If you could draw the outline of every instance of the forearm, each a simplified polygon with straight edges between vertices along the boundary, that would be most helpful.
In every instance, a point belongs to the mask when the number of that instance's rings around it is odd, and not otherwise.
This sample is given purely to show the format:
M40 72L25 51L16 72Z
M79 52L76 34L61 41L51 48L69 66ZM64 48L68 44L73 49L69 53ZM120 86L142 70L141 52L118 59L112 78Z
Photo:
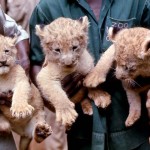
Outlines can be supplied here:
M37 86L36 79L37 74L40 72L41 68L41 66L37 65L32 65L31 63L30 70L30 77L33 83Z
M29 39L25 39L20 41L16 44L16 47L18 51L17 52L17 56L19 60L19 64L23 67L27 75L29 74L30 65L29 56L30 47L29 46Z
M29 61L29 53L30 49L29 44L29 39L25 39L21 41L16 44L16 48L18 49L18 58L23 59L28 59Z

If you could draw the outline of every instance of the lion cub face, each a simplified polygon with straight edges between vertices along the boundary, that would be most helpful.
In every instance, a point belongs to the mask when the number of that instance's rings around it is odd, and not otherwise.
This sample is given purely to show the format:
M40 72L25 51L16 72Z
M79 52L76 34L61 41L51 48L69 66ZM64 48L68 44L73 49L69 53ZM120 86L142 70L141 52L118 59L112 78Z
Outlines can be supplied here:
M115 47L115 51L116 69L116 76L117 78L128 82L129 83L133 81L136 77L141 76L145 77L150 75L150 32L148 29L142 28L140 28L136 27L138 28L125 29L121 31L120 31L115 35L113 30L112 33L110 33L110 37L114 43ZM145 69L146 67L146 71Z
M0 75L8 73L11 67L15 64L16 56L17 51L15 47L16 38L12 39L8 37L3 37L5 36L0 35Z
M88 21L87 17L84 17L80 20L74 20L67 18L62 18L62 17L57 19L56 20L42 28L41 29L39 25L36 26L36 34L40 37L42 48L43 46L43 50L46 56L46 60L58 63L60 66L67 67L71 67L75 66L78 62L79 58L83 52L87 47L87 41L88 35L87 37L88 31Z

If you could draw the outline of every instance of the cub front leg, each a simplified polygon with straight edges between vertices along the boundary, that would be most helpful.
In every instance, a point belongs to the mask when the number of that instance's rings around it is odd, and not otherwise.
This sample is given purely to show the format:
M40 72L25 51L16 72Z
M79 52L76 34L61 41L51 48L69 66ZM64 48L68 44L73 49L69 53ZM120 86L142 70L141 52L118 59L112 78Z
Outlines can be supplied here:
M128 127L132 125L140 118L141 114L141 99L139 93L138 93L131 89L125 88L128 100L129 106L129 114L126 120L125 125Z
M34 110L34 108L30 105L28 104L28 100L31 99L31 87L28 81L29 80L20 80L22 81L17 81L15 85L14 93L12 99L12 105L10 109L13 117L15 117L19 119L20 118L24 118L28 116L32 115L32 114Z
M46 123L45 119L45 115L44 110L39 109L39 111L38 109L36 113L35 111L35 114L31 119L26 125L23 133L25 133L25 134L21 136L21 139L19 144L19 148L21 148L18 150L24 150L28 150L28 149L31 139L34 139L37 143L41 143L44 140L50 135L52 134L52 131L50 126Z
M33 95L32 100L31 102L35 109L34 113L31 119L28 123L26 123L24 127L25 127L23 134L24 133L26 133L22 136L26 136L28 138L33 139L38 143L42 142L44 140L52 133L51 126L46 123L44 107L43 100L41 97L41 96L37 88L32 84L32 93Z
M34 122L35 125L33 131L32 129L33 133L33 137L37 143L40 143L44 140L50 135L52 134L52 131L51 126L49 126L46 122L45 118L45 114L44 110L39 110L36 116L33 117L35 118L31 121Z
M112 65L114 61L114 57L115 51L114 45L113 45L109 47L104 53L101 57L97 64L86 77L83 83L84 85L85 86L90 88L95 87L96 87L100 84L104 82L105 82L106 78L106 77L108 73L111 68Z
M58 77L55 73L55 72L51 70L51 71L48 69L52 67L46 68L47 67L43 68L42 69L37 76L37 83L42 94L44 98L50 102L54 106L56 113L56 121L61 122L63 125L68 126L72 125L73 122L75 122L76 118L78 115L74 108L74 103L71 102L67 96L67 95L63 89L62 90L61 83Z

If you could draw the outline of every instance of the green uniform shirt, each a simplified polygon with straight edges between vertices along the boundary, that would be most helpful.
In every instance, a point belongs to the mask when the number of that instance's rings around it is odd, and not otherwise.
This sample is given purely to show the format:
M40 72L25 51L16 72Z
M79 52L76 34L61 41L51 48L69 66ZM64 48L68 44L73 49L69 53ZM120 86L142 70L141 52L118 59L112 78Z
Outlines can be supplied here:
M90 52L95 58L95 63L97 62L101 55L108 47L111 44L108 38L107 34L109 26L116 26L120 28L132 27L137 26L150 27L150 0L103 0L100 15L99 21L97 21L91 9L85 0L41 0L39 4L36 7L32 15L30 22L31 44L31 53L30 57L31 61L31 64L41 65L42 61L43 63L44 56L41 49L40 44L39 38L35 34L35 24L48 24L55 19L59 17L68 17L74 19L78 19L83 16L88 16L90 22L89 33L89 44L88 48ZM108 146L110 150L128 150L133 149L137 147L146 141L148 137L148 131L146 123L146 115L142 118L130 128L125 128L125 121L128 115L129 110L126 95L121 85L120 81L114 80L111 74L110 74L106 83L103 85L104 89L110 93L112 97L112 102L110 106L105 110L98 110L93 103L94 113L93 117L83 115L79 105L78 111L80 114L76 122L72 127L71 131L68 132L68 136L71 138L73 137L77 139L83 140L87 140L88 142L87 148L82 148L86 150L91 149L91 143L93 150L104 150L104 145Z

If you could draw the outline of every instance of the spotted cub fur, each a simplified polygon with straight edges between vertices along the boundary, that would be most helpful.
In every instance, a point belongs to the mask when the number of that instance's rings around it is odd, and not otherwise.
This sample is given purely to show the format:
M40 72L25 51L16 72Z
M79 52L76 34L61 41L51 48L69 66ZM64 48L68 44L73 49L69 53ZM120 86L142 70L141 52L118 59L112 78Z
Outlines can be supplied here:
M109 38L113 41L113 45L108 48L99 61L96 66L92 71L93 72L89 73L84 82L87 87L95 87L106 80L106 76L108 72L111 67L113 62L116 62L116 67L115 74L117 78L121 80L124 88L126 92L129 104L129 114L127 119L125 123L126 126L131 126L136 121L140 118L141 112L141 103L140 92L147 90L150 88L150 83L142 84L141 79L146 78L146 79L150 77L150 30L140 27L135 27L137 28L124 29L118 32L118 34L116 28L110 28L109 31ZM147 95L147 100L146 105L150 116L150 89ZM140 82L138 82L139 77L140 78Z
M10 101L11 107L11 108L5 105L0 105L0 112L1 110L0 119L0 130L1 132L5 131L9 131L12 130L17 133L21 136L19 149L22 150L27 150L30 142L33 137L37 142L42 142L45 138L51 134L51 130L50 126L46 123L45 118L43 107L44 107L40 94L38 90L33 84L29 82L29 80L25 73L25 72L21 66L17 64L16 63L17 49L16 51L15 44L16 38L13 39L0 35L0 99L3 99L7 94L7 97L11 98L12 103L12 105Z
M45 61L41 70L37 76L37 82L38 86L41 91L42 95L55 107L56 113L56 120L60 122L64 125L71 125L75 120L78 115L74 108L74 103L70 101L66 93L63 89L61 85L61 80L67 75L71 74L72 72L76 72L85 75L94 67L93 60L92 56L89 53L87 49L88 39L88 29L89 23L86 16L78 20L74 20L67 18L62 17L57 19L48 25L47 25L42 29L37 24L36 29L36 34L40 37L41 43L45 56ZM97 105L99 105L101 97L93 90L91 90L91 94L88 95L97 101ZM104 107L109 104L110 100L110 96L106 92L106 97L109 99L103 103ZM82 104L87 106L88 99Z

